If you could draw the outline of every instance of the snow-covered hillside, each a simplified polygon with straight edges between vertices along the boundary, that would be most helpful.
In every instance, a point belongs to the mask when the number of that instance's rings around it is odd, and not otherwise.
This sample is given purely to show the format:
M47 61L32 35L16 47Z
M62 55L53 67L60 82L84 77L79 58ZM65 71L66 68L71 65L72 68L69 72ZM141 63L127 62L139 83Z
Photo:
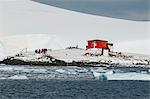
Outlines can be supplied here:
M114 50L117 51L125 52L132 53L138 53L148 55L150 55L150 38L149 40L147 39L148 40L144 39L146 40L142 40L128 41L122 42L114 44Z
M111 64L118 64L126 66L141 64L146 65L150 64L147 62L150 61L150 56L144 56L144 55L142 56L135 54L122 53L120 54L116 52L110 52L111 55L114 55L112 56L108 56L100 55L100 56L96 54L97 52L95 54L95 50L93 50L93 53L91 50L77 49L66 49L62 50L58 50L50 51L48 54L52 56L57 59L63 60L67 62L74 62L72 61L81 62L100 62L105 64L105 63L110 65ZM92 52L92 56L90 55L86 55L86 53L90 53ZM100 52L102 51L98 50L96 51L100 51Z
M121 51L139 53L143 53L147 54L148 48L147 44L140 43L136 42L140 46L134 46L134 49L129 47L133 46L133 43L128 42L124 46L126 47L122 47L124 43L120 43L123 41L127 41L145 39L149 39L149 30L150 22L140 22L132 21L117 19L110 18L98 16L85 14L77 12L70 11L58 8L28 0L0 0L0 53L1 57L4 52L6 54L15 53L25 48L32 49L44 47L52 49L63 49L68 46L74 46L79 45L79 47L85 48L87 39L104 39L117 44L115 48L117 51ZM128 51L124 48L129 48ZM30 35L24 35L28 33ZM9 37L12 36L14 37Z
M50 48L57 49L61 49L64 47L60 44L59 40L60 41L64 43L63 44L65 45L65 41L63 42L63 39L60 39L57 35L57 37L54 35L38 34L32 34L28 35L23 35L13 36L2 38L1 37L0 44L0 57L1 59L4 55L5 57L13 55L22 51L22 50L26 50L27 49L28 51L32 51L39 48L45 48L52 49Z
M8 64L21 64L25 62L29 62L24 64L28 65L33 64L36 62L35 66L36 65L42 65L38 62L40 62L44 63L44 65L65 65L88 66L106 66L111 67L109 66L126 67L143 67L150 68L150 57L148 56L142 56L142 59L141 56L133 54L130 54L118 52L110 52L108 56L94 54L94 52L95 50L93 50L92 54L88 54L86 53L91 53L91 50L79 49L64 49L60 50L48 50L46 54L42 53L36 53L33 51L23 51L15 55L9 57L11 57L10 59L8 58L1 63ZM17 60L21 61L21 63L16 61ZM98 51L100 51L101 50L96 50Z

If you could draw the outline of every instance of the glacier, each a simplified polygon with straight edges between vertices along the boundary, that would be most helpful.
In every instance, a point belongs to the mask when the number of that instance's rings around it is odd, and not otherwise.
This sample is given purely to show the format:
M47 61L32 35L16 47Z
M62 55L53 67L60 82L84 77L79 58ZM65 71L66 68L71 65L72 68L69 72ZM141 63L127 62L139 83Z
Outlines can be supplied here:
M150 22L143 22L133 21L118 19L104 17L86 14L81 13L67 10L39 3L29 0L21 0L13 1L5 0L1 0L0 3L0 57L12 55L12 54L20 51L28 47L28 50L32 50L36 48L41 48L59 49L63 49L66 47L79 45L80 48L85 48L87 39L105 39L110 41L115 44L115 50L118 51L131 52L145 54L149 54L149 50L150 46L142 42L148 42L149 37ZM132 46L136 43L137 46ZM123 47L126 46L126 49Z

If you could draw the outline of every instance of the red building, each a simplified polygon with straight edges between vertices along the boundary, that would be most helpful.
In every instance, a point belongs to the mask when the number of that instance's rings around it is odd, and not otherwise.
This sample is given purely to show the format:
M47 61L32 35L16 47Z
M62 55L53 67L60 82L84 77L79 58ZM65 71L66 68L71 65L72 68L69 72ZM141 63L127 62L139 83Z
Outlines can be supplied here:
M109 41L101 40L88 40L88 42L87 49L94 48L98 48L107 49L108 47L108 43L107 42Z
M101 49L102 49L101 54L101 55L105 55L103 54L107 55L105 54L106 52L108 56L108 52L112 52L113 50L113 44L112 43L108 43L108 41L102 40L88 40L88 46L87 44L86 49L96 48Z

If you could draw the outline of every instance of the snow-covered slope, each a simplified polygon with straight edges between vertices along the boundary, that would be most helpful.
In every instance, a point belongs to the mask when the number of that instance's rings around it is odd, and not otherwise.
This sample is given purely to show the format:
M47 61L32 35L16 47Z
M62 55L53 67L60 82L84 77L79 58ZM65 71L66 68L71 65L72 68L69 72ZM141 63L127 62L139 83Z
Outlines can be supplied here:
M148 62L144 60L149 60L150 62L150 56L142 56L135 54L121 53L120 55L114 52L113 51L113 55L115 55L114 57L108 56L100 56L95 53L95 57L94 54L93 54L95 51L94 49L92 53L93 55L86 55L86 53L91 53L91 50L77 49L65 49L63 50L56 50L48 52L48 54L52 56L57 59L63 60L67 62L71 62L74 61L79 62L77 61L82 62L98 62L105 63L114 64L118 64L127 66L140 63L143 64L148 65ZM96 50L98 51L102 52L100 50Z
M148 40L144 39L146 40L139 40L129 41L121 42L114 44L114 50L116 51L127 52L130 53L128 52L133 53L138 53L148 55L150 55L150 39Z
M60 44L59 40L60 41L65 45L65 40L63 43L63 39L62 39L57 36L57 38L55 35L37 34L31 34L29 35L23 35L13 36L1 38L0 47L0 56L1 58L4 57L13 55L22 51L22 50L33 51L36 49L42 48L55 49L60 49L64 47Z
M0 61L5 57L4 54L5 54L3 50L2 45L0 45Z
M0 40L1 44L5 45L5 51L8 50L7 48L14 50L19 50L28 47L33 49L39 47L51 47L51 49L61 49L57 46L59 45L55 45L55 41L56 41L64 48L67 46L74 46L78 44L81 47L85 48L87 39L104 39L114 42L112 43L117 43L123 41L142 39L149 39L149 28L150 22L142 22L130 21L118 19L108 18L104 17L85 14L80 13L66 10L46 5L32 1L28 0L17 0L13 1L7 0L1 0L0 3ZM130 52L134 51L134 53L138 52L139 53L143 52L147 53L145 49L146 45L140 49L135 51L132 49L129 50ZM42 35L42 36L37 35L39 36L32 35L28 36L24 36L26 34L46 34L46 37ZM5 36L10 36L13 35L22 35L22 36L10 37L2 39ZM123 47L118 46L114 49L119 49L120 47L120 50L124 49ZM130 41L126 46L127 49L131 46ZM53 40L49 40L47 34L49 35L50 39L53 38ZM51 37L51 35L54 35L55 33L55 37ZM134 49L138 49L138 46L134 46L137 47Z
M64 65L64 66L68 65L85 66L105 66L126 67L139 67L150 68L150 57L145 57L147 56L140 58L142 57L136 57L139 55L131 54L114 52L110 52L108 56L93 54L93 51L92 54L87 54L85 53L90 53L89 50L81 49L64 49L62 50L48 50L46 54L42 53L40 54L33 51L22 52L12 56L11 57L6 59L7 60L2 61L2 63L7 64L16 64L16 63L20 64L24 63L29 65L31 64L38 63L35 65L40 65L40 61L42 63L47 63L44 65L51 65L55 64L60 66ZM23 63L19 63L20 60ZM18 60L18 62L14 61L17 60ZM101 50L96 50L99 51Z

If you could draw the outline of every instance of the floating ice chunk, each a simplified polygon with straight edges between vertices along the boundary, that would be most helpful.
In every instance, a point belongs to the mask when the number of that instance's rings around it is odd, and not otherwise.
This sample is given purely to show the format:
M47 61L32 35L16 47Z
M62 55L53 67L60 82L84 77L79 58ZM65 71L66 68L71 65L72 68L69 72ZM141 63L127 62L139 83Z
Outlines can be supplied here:
M107 75L109 81L110 80L146 80L150 81L150 75L149 74L145 74L133 72L129 72L131 73L116 73L112 75Z
M13 67L0 67L0 71L13 71Z
M32 69L32 72L37 73L46 73L48 71L46 69L42 69L38 68L39 69Z
M93 75L96 80L143 80L150 81L150 75L145 73L138 73L134 72L124 73L113 73L113 71L108 71L110 72L103 73L93 72Z
M97 77L101 75L101 73L95 72L93 72L94 77Z
M144 70L139 73L146 74L149 72L145 70L144 72Z
M77 72L80 73L84 73L89 71L86 69L78 69Z
M28 77L24 75L15 75L8 78L9 79L28 79Z
M0 66L5 66L7 64L0 64Z
M75 72L67 72L67 74L78 74Z
M104 70L104 68L99 67L98 69L94 70L91 71L102 73L104 73L108 70Z
M103 74L105 73L101 73L93 72L93 73L95 80L107 80L107 76L105 75Z
M77 74L77 72L73 69L68 69L67 72L67 74Z
M107 75L111 75L115 73L113 72L115 71L111 70L105 73Z
M56 72L63 73L67 72L66 71L62 69L57 69Z
M113 75L114 73L114 71L113 70L109 71L105 71L104 70L97 72L93 72L94 78L97 80L107 80L107 75Z
M5 77L0 77L1 80L6 79L8 78Z
M150 69L148 69L148 73L150 73Z

